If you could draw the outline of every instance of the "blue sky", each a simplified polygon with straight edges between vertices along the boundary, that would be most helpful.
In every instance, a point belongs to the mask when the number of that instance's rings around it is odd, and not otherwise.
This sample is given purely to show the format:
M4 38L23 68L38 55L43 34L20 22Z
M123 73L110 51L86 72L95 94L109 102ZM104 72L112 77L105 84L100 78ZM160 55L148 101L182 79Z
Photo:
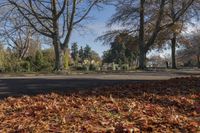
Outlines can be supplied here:
M96 9L95 9L88 15L94 17L94 19L90 21L89 21L84 25L87 27L86 31L81 33L77 30L76 30L72 33L72 37L70 41L70 47L73 42L77 42L80 48L81 45L82 46L84 47L87 44L101 56L102 56L103 52L109 48L109 46L102 45L102 42L97 41L96 43L95 39L99 36L102 35L102 33L109 29L106 27L106 23L111 16L114 12L115 11L114 7L110 6L107 6L105 7L99 11Z
M101 56L103 55L103 52L109 49L109 45L105 46L102 42L97 41L96 43L95 39L99 36L101 35L110 28L106 27L106 24L111 17L115 12L115 8L112 6L103 6L105 7L101 10L94 9L89 15L90 16L94 17L94 19L84 24L87 28L86 30L85 28L85 32L79 32L82 30L75 30L72 34L72 38L71 38L69 47L71 48L71 44L75 42L77 42L80 49L81 45L83 48L87 44L95 51ZM160 55L163 57L170 54L171 53L170 49L159 52L152 51L148 54L149 56L156 55ZM186 32L190 32L194 30L196 28L189 26L188 25L188 30L187 28ZM116 28L118 27L113 27ZM118 28L120 28L119 26Z

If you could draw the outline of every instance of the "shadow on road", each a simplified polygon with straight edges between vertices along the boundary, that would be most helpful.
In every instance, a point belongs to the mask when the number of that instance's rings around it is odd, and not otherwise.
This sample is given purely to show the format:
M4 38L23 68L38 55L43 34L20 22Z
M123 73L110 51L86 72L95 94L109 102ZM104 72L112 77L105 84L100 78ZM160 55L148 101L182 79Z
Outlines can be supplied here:
M47 79L39 78L35 79L19 78L21 79L15 78L17 79L14 78L10 79L0 79L0 99L7 98L5 97L12 96L16 96L16 97L24 95L33 95L49 93L53 92L62 93L74 91L78 89L82 89L105 86L110 86L118 84L133 83L137 82L141 82L141 79L140 81L136 80L113 80L93 79Z

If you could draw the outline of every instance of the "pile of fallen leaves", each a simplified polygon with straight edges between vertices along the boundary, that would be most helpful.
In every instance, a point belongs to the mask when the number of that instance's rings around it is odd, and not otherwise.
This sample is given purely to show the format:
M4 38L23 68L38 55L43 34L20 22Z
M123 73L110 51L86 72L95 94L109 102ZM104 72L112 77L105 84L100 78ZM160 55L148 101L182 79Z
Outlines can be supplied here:
M191 78L179 78L166 81L155 81L131 84L117 85L110 87L109 86L73 92L64 95L52 93L52 94L32 96L26 96L19 98L14 98L10 97L4 100L0 101L0 132L15 132L19 133L34 132L45 132L93 132L115 132L119 133L138 132L142 131L145 132L196 132L200 131L200 78L189 77Z

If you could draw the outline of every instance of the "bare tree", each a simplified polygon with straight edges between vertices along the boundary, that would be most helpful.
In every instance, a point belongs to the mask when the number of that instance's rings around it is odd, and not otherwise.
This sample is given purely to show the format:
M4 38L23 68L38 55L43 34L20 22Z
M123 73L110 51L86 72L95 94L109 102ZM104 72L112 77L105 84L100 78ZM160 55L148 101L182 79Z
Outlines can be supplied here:
M5 8L3 13L1 9L1 13L2 12L0 24L1 26L0 34L2 38L2 41L6 41L6 44L14 50L19 58L24 58L28 50L30 45L30 41L33 40L34 37L36 37L35 31L29 26L29 24L22 20L24 19L19 16L21 16L19 13L11 11L12 9L8 7L7 7ZM9 11L11 12L7 13Z
M183 5L179 6L180 3L173 6L179 7L175 9L176 13L172 16L174 17L172 22L169 18L165 18L166 14L169 12L169 8L171 3L171 0L159 0L161 1L153 0L149 1L145 0L136 1L130 0L120 0L115 3L116 8L116 12L112 17L108 25L112 25L116 24L120 25L124 27L126 31L135 36L138 36L138 41L140 54L139 59L139 68L141 69L145 69L146 67L146 62L145 64L146 56L147 52L154 46L157 39L157 38L162 31L168 29L177 24L183 16L198 0L182 0ZM109 35L113 35L111 31Z
M174 23L174 26L170 28L172 29L170 41L171 41L171 50L172 64L172 68L175 69L177 68L176 63L176 50L177 42L178 38L177 37L183 30L184 26L186 26L189 22L193 21L194 17L196 17L196 19L199 15L199 11L200 7L199 2L198 0L170 0L168 6L168 8L166 12L166 19L167 19L173 23ZM181 12L182 9L182 14L180 14Z
M12 9L18 11L21 15L29 24L33 29L42 35L52 39L52 43L54 47L55 57L56 57L55 62L55 70L62 70L63 68L63 57L68 47L68 44L70 40L70 38L74 28L77 28L84 19L86 19L89 13L95 5L101 1L99 0L64 0L60 1L56 0L45 0L41 1L37 0L7 0L10 5L15 9Z
M188 38L187 36L189 43L188 41L188 45L184 45L186 46L182 49L178 51L178 59L180 60L184 60L189 59L187 60L195 59L197 63L196 63L198 68L200 68L200 42L199 44L200 40L200 34L199 30L198 30L194 32L190 35L189 36Z

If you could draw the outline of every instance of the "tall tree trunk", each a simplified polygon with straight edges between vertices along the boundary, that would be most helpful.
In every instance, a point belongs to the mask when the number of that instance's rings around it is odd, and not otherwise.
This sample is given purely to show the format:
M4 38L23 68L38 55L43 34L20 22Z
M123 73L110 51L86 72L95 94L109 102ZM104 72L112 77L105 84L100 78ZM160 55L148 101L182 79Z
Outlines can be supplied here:
M197 57L197 67L200 68L200 56L198 54Z
M151 46L153 45L160 30L160 26L163 15L165 3L166 0L161 0L160 7L157 20L156 22L155 29L152 34L149 40L147 41L149 42L145 42L144 35L144 8L145 0L141 0L140 3L140 22L139 39L139 49L140 53L139 62L139 69L143 69L142 70L146 69L146 54Z
M177 69L176 62L176 35L177 34L173 33L173 38L171 40L171 50L172 64L172 69Z
M139 53L140 51L139 58L139 69L144 70L146 67L145 61L146 57L145 48L144 44L145 46L144 37L144 6L145 0L140 0L140 22L139 37Z
M63 62L64 50L62 50L59 40L55 38L56 39L53 39L54 50L55 54L55 62L54 71L62 71L63 69Z
M57 14L58 16L57 5L56 7L57 0L53 0L51 1L52 3L52 14L53 30L53 34L52 36L54 48L55 54L55 62L54 71L62 71L63 69L63 63L64 51L62 45L60 41L59 34L59 29L58 18Z
M168 69L169 68L168 61L164 62L166 63L166 68Z
M139 63L139 69L143 70L146 69L146 54L143 48L140 49Z

